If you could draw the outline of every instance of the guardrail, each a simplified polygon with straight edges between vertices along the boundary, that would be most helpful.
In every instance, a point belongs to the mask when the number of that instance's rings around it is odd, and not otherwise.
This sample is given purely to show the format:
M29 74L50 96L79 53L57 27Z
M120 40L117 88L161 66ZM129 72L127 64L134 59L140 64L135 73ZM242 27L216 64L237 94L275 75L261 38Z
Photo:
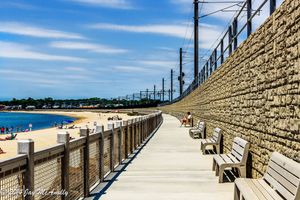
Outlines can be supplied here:
M97 126L94 134L90 134L90 129L80 129L80 139L70 140L69 132L59 132L57 136L58 145L36 152L34 150L34 141L28 140L18 141L18 156L4 161L0 161L0 200L34 200L54 199L75 200L89 196L91 190L104 180L107 175L112 172L126 159L159 127L162 122L162 113L159 111L141 117L126 121L118 121L108 124L108 130L104 131L104 126Z

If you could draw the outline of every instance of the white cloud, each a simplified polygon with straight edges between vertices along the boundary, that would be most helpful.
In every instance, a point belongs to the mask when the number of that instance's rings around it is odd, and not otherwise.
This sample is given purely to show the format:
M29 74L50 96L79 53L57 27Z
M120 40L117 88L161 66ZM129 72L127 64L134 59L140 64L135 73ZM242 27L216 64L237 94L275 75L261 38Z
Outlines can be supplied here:
M157 34L162 35L182 38L189 37L193 31L193 28L191 27L188 28L187 26L183 24L177 25L159 24L149 25L141 25L137 26L131 25L124 25L112 24L98 23L100 24L95 24L90 26L90 27L96 29L105 30L122 31L124 32L143 33ZM219 36L221 32L220 28L217 26L210 25L206 24L201 24L200 27L201 36L200 39L204 42L205 42L209 39L216 36L216 35Z
M19 35L34 37L41 38L51 38L60 39L58 38L65 39L84 39L84 37L78 34L74 33L66 32L52 29L48 29L34 26L27 24L20 23L14 22L0 22L1 26L0 27L0 32L5 33Z
M121 53L125 53L129 51L124 49L119 49L112 47L104 45L95 44L91 43L73 42L69 42L61 41L59 42L54 42L50 43L50 46L56 48L66 49L77 50L85 50L98 53L116 54Z
M120 9L132 9L133 7L131 3L127 0L68 0L71 1L76 2L84 5L95 6L111 8Z
M28 46L15 43L7 42L0 41L0 57L16 59L28 59L32 60L51 61L58 61L77 62L83 62L87 60L85 59L76 57L64 56L41 53L33 50Z
M151 72L151 70L143 67L129 66L117 66L112 68L115 69L113 70L124 72Z
M149 67L149 66L152 67L157 67L172 68L176 63L176 61L171 61L155 60L140 60L142 61L138 61L136 62L142 65L145 65Z

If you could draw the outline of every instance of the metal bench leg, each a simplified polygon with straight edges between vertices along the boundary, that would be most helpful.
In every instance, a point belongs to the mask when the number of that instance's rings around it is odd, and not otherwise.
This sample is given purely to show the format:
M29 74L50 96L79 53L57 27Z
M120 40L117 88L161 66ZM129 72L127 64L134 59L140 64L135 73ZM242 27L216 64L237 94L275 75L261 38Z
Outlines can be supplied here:
M240 177L245 178L246 178L246 166L242 166L244 167L238 167Z
M220 154L220 144L216 145L216 148L217 154Z
M204 156L206 154L205 149L206 145L203 143L201 143L201 148Z
M219 174L220 167L217 163L215 169L215 176L218 176Z
M223 179L224 173L225 168L223 167L221 166L223 165L219 166L219 183L223 183Z
M234 200L240 200L240 192L236 184L235 183L234 190Z
M216 162L214 158L213 161L212 171L215 171L216 169Z

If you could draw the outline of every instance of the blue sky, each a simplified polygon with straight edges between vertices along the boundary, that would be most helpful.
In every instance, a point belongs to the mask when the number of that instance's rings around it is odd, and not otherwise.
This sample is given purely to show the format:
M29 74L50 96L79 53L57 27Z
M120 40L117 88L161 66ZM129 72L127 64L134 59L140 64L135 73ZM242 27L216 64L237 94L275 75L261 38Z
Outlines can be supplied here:
M152 89L154 84L161 90L161 79L165 77L168 90L170 79L170 69L175 69L174 85L177 90L178 62L178 48L183 47L186 52L184 70L187 76L186 80L187 84L192 77L193 66L192 31L193 4L191 0L79 0L53 0L49 1L33 0L0 0L0 83L0 99L33 97L38 98L48 97L61 98L103 97L107 98L122 96L138 92L147 88ZM200 56L206 56L212 45L224 30L234 14L230 12L221 12L201 20L200 29ZM229 6L225 4L205 4L201 9L201 15ZM256 21L257 25L263 22L267 14L263 12Z

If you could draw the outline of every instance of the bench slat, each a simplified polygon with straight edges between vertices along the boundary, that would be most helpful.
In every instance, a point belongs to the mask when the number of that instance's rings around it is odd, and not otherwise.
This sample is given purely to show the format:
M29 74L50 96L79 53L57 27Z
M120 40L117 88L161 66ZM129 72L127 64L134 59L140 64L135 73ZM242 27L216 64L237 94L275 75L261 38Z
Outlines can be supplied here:
M241 162L235 158L237 157L232 156L234 155L229 154L228 155L231 159L232 160L236 163L237 163Z
M278 192L288 200L293 200L294 198L294 196L289 191L276 181L273 177L268 174L265 174L264 178L274 187L272 188L278 191Z
M280 175L290 183L292 184L296 191L298 184L299 186L299 183L300 179L298 178L293 174L291 174L291 173L280 166L272 161L270 162L269 163L269 167L274 170L274 171ZM297 192L293 192L294 194Z
M220 154L220 156L225 162L226 163L235 163L230 159L231 158L227 156L229 155L224 154Z
M243 157L241 156L243 155L241 155L234 150L232 149L231 153L235 158L236 156L236 160L237 158L240 162L241 161Z
M268 193L272 198L273 199L278 200L282 200L282 197L274 190L269 186L271 185L269 185L262 179L258 179L257 182L259 182L261 187L267 192L268 192Z
M273 196L269 193L270 191L268 187L265 187L262 183L264 182L259 182L259 180L252 179L248 180L251 181L252 184L256 186L254 187L256 187L258 192L255 194L258 194L256 195L261 194L261 197L262 195L264 199L275 200Z
M294 174L299 180L300 178L300 167L299 163L296 162L291 159L288 158L282 155L277 152L274 152L271 157L271 160L281 166L292 174Z
M259 198L260 199L267 199L265 200L269 199L274 200L268 193L268 192L264 190L257 180L249 179L245 181L248 185L254 192Z
M216 162L217 164L218 162L218 165L224 164L225 162L223 158L219 155L214 155L213 158Z
M236 143L233 143L232 150L236 151L238 154L243 155L244 151L245 148L244 148L240 146Z
M297 187L290 182L282 176L279 174L281 173L274 170L270 167L267 172L267 173L271 176L289 192L293 194L293 196L295 195L297 191Z
M256 195L252 189L251 191L251 189L246 182L247 179L241 178L237 178L239 179L236 179L235 183L236 185L239 189L242 194L242 196L243 196L245 200L262 200L260 199L256 196Z
M244 148L245 148L248 143L249 142L239 137L235 137L234 139L234 143L235 143Z

